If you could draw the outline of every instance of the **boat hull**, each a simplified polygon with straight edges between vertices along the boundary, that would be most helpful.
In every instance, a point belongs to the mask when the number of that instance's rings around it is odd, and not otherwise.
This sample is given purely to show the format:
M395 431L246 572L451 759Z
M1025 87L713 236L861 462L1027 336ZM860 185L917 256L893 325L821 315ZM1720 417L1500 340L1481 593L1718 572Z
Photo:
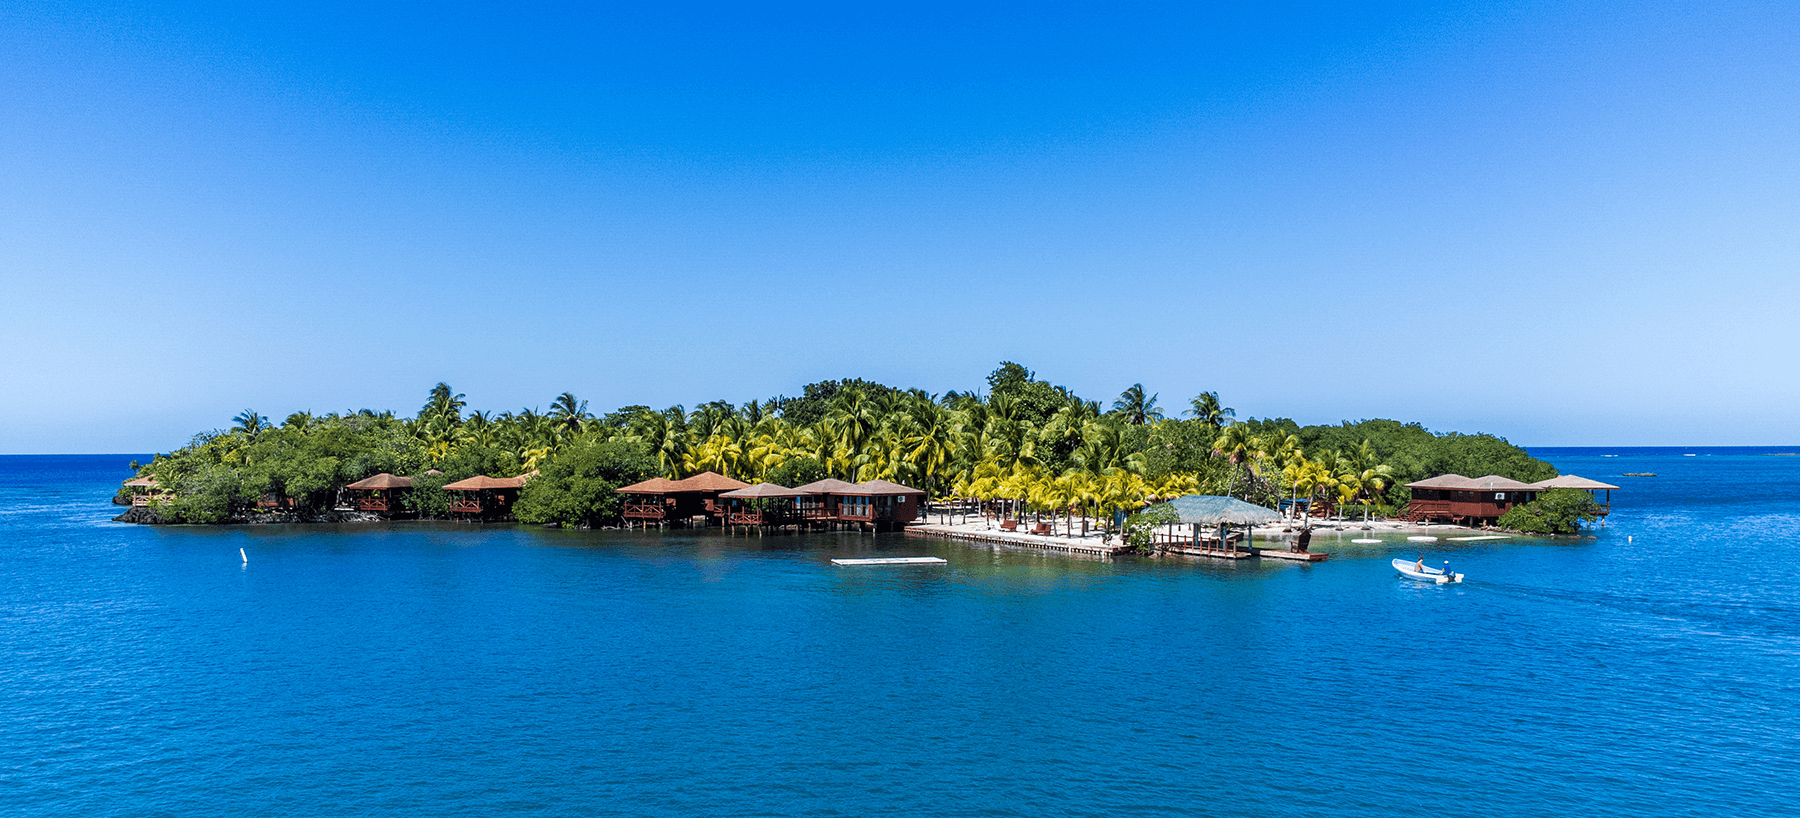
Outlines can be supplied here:
M1447 574L1441 569L1425 566L1423 572L1417 569L1417 562L1398 559L1394 559L1391 564L1399 574L1411 579L1439 584L1458 583L1463 582L1463 575L1459 573L1451 573Z

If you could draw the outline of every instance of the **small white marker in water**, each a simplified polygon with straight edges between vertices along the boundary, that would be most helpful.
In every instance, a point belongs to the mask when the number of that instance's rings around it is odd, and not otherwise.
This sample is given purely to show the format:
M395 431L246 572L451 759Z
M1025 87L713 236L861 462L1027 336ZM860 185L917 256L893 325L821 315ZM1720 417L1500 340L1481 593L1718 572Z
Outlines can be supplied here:
M247 564L247 556L245 553L243 548L240 548L240 555L243 561L243 564Z
M1631 543L1633 538L1632 535L1628 535L1628 544L1630 544Z

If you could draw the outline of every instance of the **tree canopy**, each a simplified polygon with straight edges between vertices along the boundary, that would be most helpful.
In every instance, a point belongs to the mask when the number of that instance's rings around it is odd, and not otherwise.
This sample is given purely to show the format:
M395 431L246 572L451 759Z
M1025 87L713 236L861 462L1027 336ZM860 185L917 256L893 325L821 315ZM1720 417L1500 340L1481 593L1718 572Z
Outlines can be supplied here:
M1041 508L1136 509L1152 497L1196 492L1229 495L1269 505L1286 496L1396 508L1410 499L1404 483L1442 473L1493 474L1529 482L1556 475L1552 467L1493 435L1432 432L1413 422L1370 420L1304 427L1284 418L1239 420L1214 392L1200 392L1182 418L1165 417L1156 393L1132 382L1103 413L1101 404L1043 380L1019 363L1007 361L987 376L988 394L931 393L851 378L806 384L797 398L779 397L737 405L722 399L660 409L637 404L597 415L571 391L553 397L549 411L469 411L466 397L444 382L432 387L414 418L398 418L391 412L293 413L278 427L252 409L237 414L230 429L198 435L189 445L141 468L171 492L158 503L166 519L205 523L239 517L263 499L280 498L300 514L317 514L333 507L344 484L384 471L416 477L408 506L422 516L442 516L449 506L442 484L478 474L505 478L534 472L514 511L521 520L563 524L611 524L619 511L611 489L651 476L678 478L709 470L742 480L799 485L827 476L853 482L881 478L919 487L936 497L1010 498Z

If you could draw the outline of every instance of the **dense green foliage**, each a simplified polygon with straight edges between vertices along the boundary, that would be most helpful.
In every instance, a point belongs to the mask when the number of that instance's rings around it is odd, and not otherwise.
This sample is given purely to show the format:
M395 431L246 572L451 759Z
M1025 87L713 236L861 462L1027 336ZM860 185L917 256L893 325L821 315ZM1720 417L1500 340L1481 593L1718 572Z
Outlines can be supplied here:
M343 485L382 471L415 477L414 491L401 497L406 508L425 517L444 517L450 505L442 484L479 474L501 478L532 473L515 510L520 519L557 524L607 524L620 508L610 489L651 474L679 478L709 470L748 482L766 480L793 487L827 476L854 482L879 478L920 487L931 495L1015 500L1031 508L1094 512L1142 508L1150 498L1189 493L1227 494L1267 505L1288 497L1310 498L1327 506L1355 502L1391 511L1410 499L1403 483L1441 473L1494 474L1530 482L1556 474L1550 466L1492 435L1434 434L1420 426L1381 419L1306 428L1284 418L1239 422L1213 391L1198 394L1180 418L1166 417L1158 395L1132 383L1103 411L1102 404L1045 381L1017 362L1003 362L987 379L989 394L932 393L849 379L808 384L800 396L735 405L718 399L692 408L632 406L598 416L570 392L555 396L548 411L470 412L465 396L440 382L412 419L366 410L342 415L295 412L277 427L252 409L235 416L231 430L209 433L142 469L169 492L159 507L168 520L203 523L243 517L268 497L305 516L334 508Z
M1500 527L1528 533L1551 534L1572 534L1578 532L1580 523L1595 521L1598 517L1599 507L1589 492L1580 489L1550 489L1541 493L1532 502L1516 506L1504 513L1498 520Z
M618 519L623 503L616 489L650 478L658 472L657 465L643 444L629 440L607 441L588 439L569 447L543 468L541 474L528 481L520 494L514 513L521 522L564 525L596 524Z
M814 457L800 456L788 459L770 469L765 477L767 482L789 487L797 487L806 485L825 478L829 476L822 463Z

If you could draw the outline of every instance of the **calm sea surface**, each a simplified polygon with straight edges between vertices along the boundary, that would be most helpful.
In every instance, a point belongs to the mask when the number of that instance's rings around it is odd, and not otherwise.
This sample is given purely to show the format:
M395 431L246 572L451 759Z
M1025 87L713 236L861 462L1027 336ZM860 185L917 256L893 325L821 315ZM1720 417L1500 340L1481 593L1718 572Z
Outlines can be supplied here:
M1772 456L1791 449L1534 449L1564 471L1624 485L1597 540L1358 545L1326 535L1313 544L1334 558L1314 566L1121 559L1109 562L892 537L594 533L413 523L333 527L150 528L113 524L108 500L132 456L0 457L0 816L833 815L1796 815L1800 804L1800 457ZM1470 581L1445 588L1395 580L1388 559L1449 559ZM947 567L832 567L832 556L942 555Z

